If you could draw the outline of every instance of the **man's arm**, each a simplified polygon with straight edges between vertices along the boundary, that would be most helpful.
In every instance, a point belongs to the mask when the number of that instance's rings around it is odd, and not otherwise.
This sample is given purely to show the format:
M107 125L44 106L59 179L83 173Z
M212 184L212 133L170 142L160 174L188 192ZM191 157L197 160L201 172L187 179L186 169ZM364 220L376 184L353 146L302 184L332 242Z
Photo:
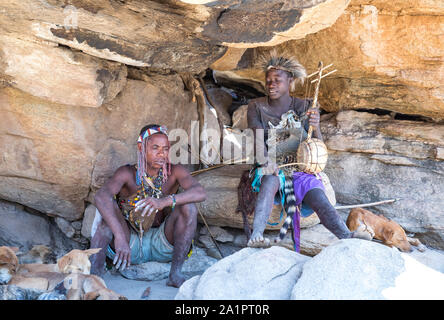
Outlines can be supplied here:
M260 120L254 103L250 101L248 105L247 114L247 118L248 128L253 129L254 143L254 149L255 161L262 165L267 162L268 154L265 143L263 135L258 141L257 134L257 130L263 130L262 132L265 134L264 128Z
M117 260L126 260L130 265L130 251L128 243L129 243L128 235L125 234L122 223L119 219L119 210L116 202L114 198L114 195L118 194L125 184L130 181L132 173L128 166L123 166L116 170L116 171L112 177L98 190L95 196L95 204L101 215L113 234Z
M185 191L175 195L176 204L183 204L201 202L205 201L206 197L206 193L204 189L201 185L189 172L186 168L181 165L175 165L173 168L173 174L176 178L178 183ZM172 199L169 197L171 201L172 206Z
M309 125L313 127L312 136L313 138L317 138L321 140L323 140L322 134L320 128L320 118L319 109L311 109L306 113L309 114Z

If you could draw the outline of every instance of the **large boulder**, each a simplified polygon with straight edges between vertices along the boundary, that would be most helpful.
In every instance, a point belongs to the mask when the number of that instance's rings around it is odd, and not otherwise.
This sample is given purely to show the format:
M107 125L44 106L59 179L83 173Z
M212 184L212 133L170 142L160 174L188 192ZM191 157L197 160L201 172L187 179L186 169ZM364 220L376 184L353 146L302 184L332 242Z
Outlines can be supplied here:
M406 299L442 299L444 295L443 287L444 277L443 271L444 255L440 252L428 249L424 252L401 253L398 249L389 247L376 242L357 239L337 240L323 248L321 252L312 258L278 246L265 249L245 248L215 263L201 275L196 275L188 280L180 287L175 299L182 300L242 299L246 300L277 299L298 299L364 300L385 299L393 300Z
M43 41L34 41L0 35L0 74L4 74L11 85L34 96L43 98L52 102L73 106L98 107L107 102L111 101L125 86L127 79L127 67L122 64L94 57Z
M378 300L386 299L391 300L408 299L444 299L444 274L428 267L406 254L402 253L395 249L370 241L355 239L346 239L333 244L326 248L319 254L304 264L302 274L292 290L291 299L298 300L327 300Z
M209 268L200 276L194 277L184 283L175 298L177 300L185 299L206 300L276 300L289 299L290 293L294 284L300 276L303 264L310 259L293 251L280 247L272 247L268 249L263 249L245 248L221 260Z

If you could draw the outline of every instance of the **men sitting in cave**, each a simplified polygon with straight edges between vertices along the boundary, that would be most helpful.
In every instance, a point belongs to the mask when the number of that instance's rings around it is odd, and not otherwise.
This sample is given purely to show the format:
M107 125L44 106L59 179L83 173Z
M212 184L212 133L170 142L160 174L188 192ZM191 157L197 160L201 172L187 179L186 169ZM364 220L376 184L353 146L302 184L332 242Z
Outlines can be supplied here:
M141 129L137 144L138 152L138 165L125 165L118 168L114 174L97 192L95 196L95 201L99 214L96 211L96 219L97 227L91 239L91 248L103 248L100 252L91 258L92 262L91 273L101 275L104 271L106 256L112 260L116 268L122 270L131 264L139 264L149 261L167 262L171 261L171 267L167 284L178 288L185 280L181 270L186 257L191 253L192 240L197 226L197 208L195 203L204 201L206 197L204 189L190 174L186 168L179 164L171 165L169 158L169 150L170 146L165 126L149 125ZM185 191L176 194L179 186Z
M318 109L308 108L312 101L311 99L301 99L290 96L290 89L298 80L302 82L306 75L304 67L294 58L279 57L273 53L271 57L264 66L266 92L267 96L251 100L247 110L248 127L253 129L256 136L257 129L264 129L264 143L256 140L256 155L264 155L265 160L261 167L255 169L254 174L255 187L260 188L254 211L253 230L247 245L253 247L267 247L271 245L269 239L264 238L263 234L275 200L275 194L277 200L283 195L285 177L275 162L267 155L267 141L270 125L277 126L281 120L281 116L289 111L293 110L299 123L308 117L307 121L300 128L301 137L297 139L297 144L292 146L295 153L299 142L306 139L309 125L314 126L313 137L323 140L319 125L320 117ZM303 216L308 216L314 212L318 215L322 224L336 236L341 239L355 237L359 238L370 239L370 234L361 231L351 232L329 201L324 191L324 184L314 175L297 171L297 175L293 172L294 193L299 210Z

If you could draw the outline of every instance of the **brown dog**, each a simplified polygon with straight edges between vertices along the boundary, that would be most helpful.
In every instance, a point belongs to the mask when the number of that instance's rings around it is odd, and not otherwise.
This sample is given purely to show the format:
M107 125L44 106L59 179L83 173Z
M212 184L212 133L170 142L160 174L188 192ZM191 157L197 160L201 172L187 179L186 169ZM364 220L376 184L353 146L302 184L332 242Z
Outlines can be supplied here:
M91 263L89 259L90 256L97 253L102 249L97 248L95 249L81 250L75 249L71 251L59 259L57 260L57 264L41 264L37 263L27 264L21 264L19 269L17 273L23 275L29 272L33 273L38 272L50 272L73 273L90 274Z
M15 253L19 249L7 247L0 247L0 284L15 285L22 288L49 291L57 290L59 292L63 292L68 300L125 300L127 298L107 288L105 282L99 277L89 274L91 263L90 265L89 256L98 252L101 249L77 250L73 250L58 260L57 264L27 264L19 265L17 257Z
M418 246L418 250L423 251L425 248L418 239L414 239L406 236L405 232L401 226L394 221L387 218L381 215L377 215L367 210L360 208L355 208L350 211L346 223L351 232L362 226L371 233L373 238L382 241L386 246L395 247L404 252L411 252L412 250L411 245Z
M65 295L67 300L127 300L126 297L108 289L103 279L95 275L90 275L78 273L65 274L58 272L38 272L25 275L27 276L14 275L8 284L27 289L36 289L51 292L55 290L57 292Z
M59 259L56 264L41 264L37 263L29 264L19 264L16 254L19 248L2 246L0 249L0 284L13 284L18 285L23 288L33 288L41 290L47 290L49 286L49 280L44 277L37 276L38 273L60 273L65 274L76 273L89 274L91 265L89 260L89 256L98 252L100 249L79 250L75 249Z

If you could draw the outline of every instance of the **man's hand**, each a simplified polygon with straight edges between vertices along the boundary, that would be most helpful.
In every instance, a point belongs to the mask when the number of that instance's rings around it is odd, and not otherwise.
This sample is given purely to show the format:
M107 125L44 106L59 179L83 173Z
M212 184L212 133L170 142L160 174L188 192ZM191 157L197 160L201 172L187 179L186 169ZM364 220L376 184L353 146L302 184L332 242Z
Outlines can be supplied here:
M315 128L319 126L320 118L320 114L318 109L316 108L311 108L307 111L307 115L309 116L309 125L315 127Z
M155 213L163 209L168 206L169 206L169 202L172 201L168 197L160 198L156 198L148 197L148 198L141 200L136 204L135 211L138 212L142 210L143 210L141 215L142 217L149 216L153 213Z
M121 238L116 237L114 240L115 252L116 253L113 262L114 266L115 264L116 269L124 270L126 268L124 267L129 267L131 262L131 250L127 241L125 237Z
M270 161L270 160L262 167L263 170L263 174L266 175L273 175L278 176L279 174L279 169L277 164L273 161Z

